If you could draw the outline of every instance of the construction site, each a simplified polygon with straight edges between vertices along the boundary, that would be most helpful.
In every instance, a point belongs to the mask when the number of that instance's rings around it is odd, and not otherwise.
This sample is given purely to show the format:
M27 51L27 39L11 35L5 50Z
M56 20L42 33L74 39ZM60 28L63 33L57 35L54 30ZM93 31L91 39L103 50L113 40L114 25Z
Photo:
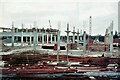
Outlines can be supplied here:
M59 1L61 2L44 1L36 2L37 3L31 2L3 2L0 6L1 11L4 11L0 15L0 73L0 79L3 80L41 80L39 79L48 80L57 80L55 79L64 80L120 80L120 27L120 14L120 3L117 4L118 12L118 24L116 24L116 12L114 12L116 8L115 2L112 7L112 3L105 3L85 2L84 4L78 0L70 2ZM118 26L118 31L116 30L116 26ZM81 24L83 20L83 24ZM111 14L110 12L111 9Z

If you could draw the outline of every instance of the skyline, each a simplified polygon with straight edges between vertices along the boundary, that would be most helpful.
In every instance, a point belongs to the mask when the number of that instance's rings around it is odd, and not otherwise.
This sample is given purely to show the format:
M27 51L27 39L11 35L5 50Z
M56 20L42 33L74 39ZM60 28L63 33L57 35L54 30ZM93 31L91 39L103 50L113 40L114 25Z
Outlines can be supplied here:
M0 3L1 4L0 7L1 14L0 15L1 19L0 20L0 26L8 27L11 28L12 22L13 21L15 25L15 27L17 27L21 28L21 24L25 24L25 28L30 28L30 25L32 25L32 28L34 23L36 20L38 28L50 28L49 23L49 19L51 22L52 28L58 29L58 22L61 22L61 28L60 26L61 34L62 35L66 35L65 31L67 28L67 23L71 24L70 25L70 30L73 31L73 27L75 27L75 31L77 31L77 29L82 30L80 29L87 31L85 32L89 33L89 17L92 16L92 35L97 35L99 34L104 35L105 33L106 28L109 27L111 22L114 21L114 24L113 31L117 30L118 32L118 1L120 0L107 0L103 1L97 0L93 0L90 2L87 0L83 1L79 0L68 0L62 1L64 0L58 1L53 0L51 1L47 0L43 1L34 0L26 1L17 1L13 0L9 1L10 0L4 0L6 1L1 0ZM85 27L82 26L84 25Z

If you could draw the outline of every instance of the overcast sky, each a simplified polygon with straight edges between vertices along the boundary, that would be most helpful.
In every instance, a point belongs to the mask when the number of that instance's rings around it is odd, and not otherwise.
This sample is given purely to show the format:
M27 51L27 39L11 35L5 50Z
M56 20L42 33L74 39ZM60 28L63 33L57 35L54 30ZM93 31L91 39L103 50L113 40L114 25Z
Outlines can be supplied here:
M81 29L87 31L88 34L89 32L89 16L92 16L92 35L102 34L103 36L105 33L105 29L109 26L113 19L114 23L114 31L117 30L118 32L118 2L119 0L80 0L25 0L0 0L0 26L9 27L11 28L12 21L14 21L15 27L17 27L21 28L21 26L22 22L25 26L25 28L30 28L30 26L31 24L33 28L33 24L36 20L38 28L49 28L49 24L48 20L52 20L51 21L52 28L58 28L58 22L61 22L61 28L60 26L61 34L63 35L67 34L65 32L67 23L69 22L70 26L70 29L72 32L74 25L77 32L77 29ZM83 26L84 24L84 28Z

